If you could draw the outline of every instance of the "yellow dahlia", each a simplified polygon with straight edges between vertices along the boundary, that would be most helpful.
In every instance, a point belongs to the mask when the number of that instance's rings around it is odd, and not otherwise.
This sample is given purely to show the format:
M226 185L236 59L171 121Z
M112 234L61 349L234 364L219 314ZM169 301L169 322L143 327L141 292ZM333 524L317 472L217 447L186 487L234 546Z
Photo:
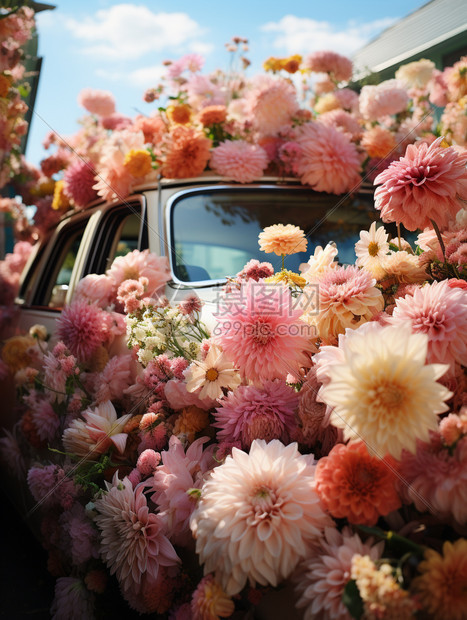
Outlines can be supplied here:
M280 256L293 254L306 251L307 241L303 230L296 226L290 225L277 224L265 228L259 235L259 241L260 249L267 253L274 253Z
M59 211L65 211L69 208L71 204L69 199L64 190L64 180L62 179L55 183L54 190L52 205L52 209Z
M330 418L331 424L343 429L344 439L362 439L369 449L382 456L388 454L399 460L403 449L415 452L417 438L428 442L430 429L434 431L438 428L438 414L449 409L445 402L453 394L437 381L450 367L444 364L425 364L428 345L428 335L420 333L412 334L409 326L374 327L370 324L353 331L347 330L345 337L340 339L339 359L330 365L327 374L330 381L321 388L321 396L325 403L334 408Z
M290 287L298 286L303 289L307 283L306 279L298 274L289 270L284 269L274 275L264 279L265 283L283 283Z
M443 555L429 548L425 553L425 559L420 564L418 568L422 574L413 581L414 590L419 594L420 600L426 610L437 620L465 620L467 608L467 540L462 538L452 543L447 541L443 543Z
M137 178L143 177L152 171L152 162L151 157L148 151L144 149L132 149L125 155L124 166L131 175Z

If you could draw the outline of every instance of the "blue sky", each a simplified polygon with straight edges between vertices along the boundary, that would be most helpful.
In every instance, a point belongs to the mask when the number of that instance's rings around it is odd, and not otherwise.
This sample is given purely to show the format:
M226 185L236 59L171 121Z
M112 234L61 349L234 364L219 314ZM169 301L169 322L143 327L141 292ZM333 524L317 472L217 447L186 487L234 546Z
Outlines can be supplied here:
M250 49L247 55L252 62L247 74L251 76L260 71L262 62L270 55L281 56L330 49L348 56L397 20L426 3L420 0L393 0L389 3L372 0L296 0L292 3L275 1L234 0L229 4L205 0L121 2L106 0L57 0L55 10L39 13L37 19L39 38L39 55L43 57L42 71L26 156L35 165L45 156L41 143L50 126L61 135L69 135L78 129L76 121L84 112L76 102L81 88L90 87L113 91L116 99L118 111L132 117L138 112L150 114L156 104L147 104L141 99L145 89L156 85L162 70L161 64L164 59L175 59L188 52L200 52L206 59L205 70L227 69L230 56L223 45L236 35L249 38Z

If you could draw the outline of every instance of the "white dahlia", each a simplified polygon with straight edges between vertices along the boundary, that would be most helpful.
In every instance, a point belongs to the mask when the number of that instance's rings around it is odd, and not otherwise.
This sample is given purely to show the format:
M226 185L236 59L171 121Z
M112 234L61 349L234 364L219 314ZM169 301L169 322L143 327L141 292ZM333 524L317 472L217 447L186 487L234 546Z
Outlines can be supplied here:
M200 501L191 518L190 524L196 543L196 550L204 567L205 574L213 573L227 594L231 596L241 591L247 582L275 586L290 575L299 561L306 556L310 543L322 534L325 527L331 523L330 517L325 514L314 488L314 467L312 457L299 454L296 444L283 445L278 439L267 444L264 440L253 440L249 455L235 448L223 464L216 468L202 489Z

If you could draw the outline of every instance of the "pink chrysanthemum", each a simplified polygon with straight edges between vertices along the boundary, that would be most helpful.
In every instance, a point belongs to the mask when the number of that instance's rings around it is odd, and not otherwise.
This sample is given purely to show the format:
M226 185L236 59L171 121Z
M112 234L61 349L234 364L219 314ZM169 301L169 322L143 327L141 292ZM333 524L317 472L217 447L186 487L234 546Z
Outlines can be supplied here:
M293 299L288 288L282 285L268 285L261 281L247 280L239 291L235 291L225 296L221 303L217 317L218 324L214 332L226 356L230 358L245 378L257 383L278 378L284 379L289 373L299 375L301 367L308 364L307 352L311 347L307 327L300 319L302 312L300 308L294 307Z
M169 178L197 177L203 172L209 160L210 154L211 140L207 138L204 134L193 128L178 125L170 134L167 140L165 156L161 171L162 175Z
M218 174L226 177L240 183L246 183L251 182L261 177L268 164L268 158L264 149L260 146L248 143L243 140L237 140L233 141L227 141L222 143L212 151L210 163L211 168Z
M125 355L116 355L108 361L103 371L97 376L95 384L95 397L97 403L102 403L108 400L122 400L125 390L132 384L132 358L130 354Z
M288 444L296 426L295 413L298 403L298 397L294 390L281 381L265 381L261 389L251 386L240 386L221 401L221 407L217 408L215 416L216 420L213 426L221 430L216 433L219 441L235 442L240 440L242 449L248 449L254 439L263 439L267 441L278 438L283 444Z
M55 596L50 609L52 620L83 620L83 618L91 618L95 615L93 611L94 605L94 596L86 587L83 581L75 577L58 577L55 587Z
M363 87L360 93L359 101L360 111L364 118L370 120L375 120L401 112L405 109L409 101L409 97L405 88L396 80L392 79L383 82L377 85L367 85Z
M299 429L296 437L298 442L313 447L313 452L315 457L327 455L334 445L338 442L342 440L342 432L329 423L329 411L325 404L317 399L319 390L321 385L316 376L316 368L314 365L308 372L302 387L299 393L298 418Z
M77 301L64 308L63 312L57 320L57 335L59 339L63 341L72 354L76 356L78 360L83 362L88 360L98 347L104 343L108 337L108 324L107 313L95 305L84 302Z
M47 506L61 506L67 510L73 505L74 499L77 494L77 489L72 479L67 477L63 469L55 465L51 464L43 467L31 467L28 472L27 479L27 483L33 497L38 502L40 502Z
M427 362L432 363L443 363L450 364L453 369L455 362L467 367L467 291L460 288L451 288L447 281L430 283L414 290L413 294L396 299L396 305L390 323L394 325L410 324L414 333L420 332L428 334L428 347Z
M84 508L79 502L75 502L70 510L64 511L60 517L59 521L64 537L64 544L68 553L70 554L73 564L77 566L86 562L93 558L96 559L99 557L97 532L91 520L87 515Z
M355 554L368 555L374 560L379 560L383 549L383 543L372 545L371 539L364 543L357 534L352 534L351 529L345 526L341 533L334 527L327 527L316 551L300 564L300 568L295 577L297 593L300 597L296 605L299 608L304 608L304 620L324 620L328 619L337 620L348 620L349 616L348 610L342 601L343 592L350 578L352 559Z
M327 126L332 126L344 133L348 134L352 139L356 139L361 135L362 129L355 117L350 113L343 110L336 109L319 115L317 121Z
M60 426L60 420L49 401L45 399L38 399L35 403L32 412L32 420L37 431L38 437L43 441L51 443L54 439Z
M417 448L415 454L404 451L402 455L400 470L401 474L400 491L407 503L413 502L418 511L425 512L431 512L441 520L448 519L452 516L459 524L466 525L467 518L467 437L460 438L454 446L446 446L438 433L432 433L429 443L417 440Z
M336 194L340 194L356 188L360 182L360 158L355 145L349 141L348 137L333 127L329 127L317 122L303 126L297 141L301 149L296 166L302 182L311 186L316 190Z
M85 88L78 94L78 103L90 113L103 117L109 116L115 112L115 100L113 95L108 91Z
M251 120L255 129L261 134L266 136L271 135L275 135L285 128L289 128L293 116L299 107L297 101L295 88L288 80L275 78L268 76L258 76L252 90L248 97L248 101L247 106Z
M398 509L401 503L396 487L395 461L389 458L383 459L370 455L364 443L359 442L346 445L341 444L334 446L328 456L321 458L318 462L315 477L317 491L327 509L334 518L345 518L351 523L371 526L376 524L378 518Z
M146 250L141 251L135 250L123 256L119 257L115 259L107 273L114 283L116 291L122 282L129 279L134 280L144 277L148 279L147 292L149 296L156 294L161 288L171 277L167 257L160 257Z
M355 329L360 325L370 320L384 308L384 299L380 290L375 287L376 281L367 271L353 266L342 267L327 270L318 280L319 294L319 311L317 317L312 317L321 338L328 344L334 344L339 334L343 334L347 328Z
M134 491L128 477L120 481L116 473L111 484L106 483L107 493L95 501L95 507L98 512L95 521L101 533L101 557L110 569L111 574L115 573L122 588L129 589L136 587L142 582L143 576L148 575L154 582L158 576L159 566L173 566L179 562L179 558L165 534L162 517L149 511L143 488L139 485Z
M431 219L441 228L445 228L461 207L460 199L467 200L467 151L461 154L451 147L445 148L440 145L443 138L438 138L429 146L425 143L408 146L404 157L391 163L388 168L376 177L375 184L383 184L375 190L375 208L379 210L383 221L401 223L409 230L421 229L432 226Z
M351 80L353 68L352 61L346 57L332 51L316 51L306 57L303 64L304 68L314 72L330 74L334 80L338 82Z
M334 96L339 102L342 108L350 112L355 112L358 110L359 102L359 96L355 91L348 88L341 88L333 92Z
M41 170L45 177L51 177L55 174L67 167L70 162L71 154L67 151L63 149L59 149L57 152L44 159L40 162Z
M108 307L113 300L114 286L113 281L105 274L89 274L79 281L75 289L73 297L73 301L85 301L89 303L95 304L104 309Z
M248 454L234 448L223 464L215 468L201 490L201 498L192 516L190 524L196 543L196 550L204 567L205 574L213 573L228 595L236 594L242 590L248 580L251 584L276 585L291 574L299 561L306 556L310 545L330 523L330 519L323 511L314 489L314 467L310 458L299 454L296 443L285 446L276 439L268 443L255 439Z
M106 201L123 200L129 195L134 182L134 178L125 168L122 164L120 153L117 153L106 158L99 171L99 175L93 187L96 191L98 195Z
M79 160L68 167L64 175L64 188L65 192L77 208L83 208L92 201L98 197L97 193L93 186L95 185L95 177L96 173L91 164L81 160Z
M154 472L150 487L154 492L151 498L154 503L158 505L160 514L164 517L167 523L167 534L175 544L186 545L191 541L191 535L189 527L189 519L196 505L194 498L187 493L190 488L200 488L203 483L204 474L215 465L212 456L213 447L203 451L203 446L208 439L203 437L194 441L185 452L179 439L174 434L169 441L169 450L161 452L162 464Z
M243 268L240 272L236 274L236 278L240 280L247 280L251 279L256 281L272 276L274 273L274 269L270 262L260 262L255 259L251 259Z

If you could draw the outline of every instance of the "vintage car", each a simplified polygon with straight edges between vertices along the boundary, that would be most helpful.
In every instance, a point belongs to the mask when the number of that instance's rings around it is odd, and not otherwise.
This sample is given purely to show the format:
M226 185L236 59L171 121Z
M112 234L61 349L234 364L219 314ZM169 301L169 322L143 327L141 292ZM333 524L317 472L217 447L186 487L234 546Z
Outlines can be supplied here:
M179 300L194 290L205 303L206 320L215 310L216 299L227 276L235 276L251 258L272 262L275 269L280 269L280 257L259 251L258 235L264 227L280 223L298 225L306 232L309 242L307 251L287 257L286 268L298 272L300 263L306 262L316 246L333 241L337 244L339 263L353 263L355 259L354 248L360 230L368 228L378 215L374 209L372 187L363 185L354 195L338 196L317 192L300 184L297 180L266 177L257 182L240 185L216 176L208 176L179 180L162 179L157 183L139 188L127 199L110 203L95 201L86 209L65 216L51 234L36 245L24 272L16 303L20 306L20 329L24 331L34 324L44 324L52 334L55 321L64 305L71 301L76 284L87 274L105 272L115 258L135 249L149 249L158 255L168 257L171 274L165 293L172 302Z

